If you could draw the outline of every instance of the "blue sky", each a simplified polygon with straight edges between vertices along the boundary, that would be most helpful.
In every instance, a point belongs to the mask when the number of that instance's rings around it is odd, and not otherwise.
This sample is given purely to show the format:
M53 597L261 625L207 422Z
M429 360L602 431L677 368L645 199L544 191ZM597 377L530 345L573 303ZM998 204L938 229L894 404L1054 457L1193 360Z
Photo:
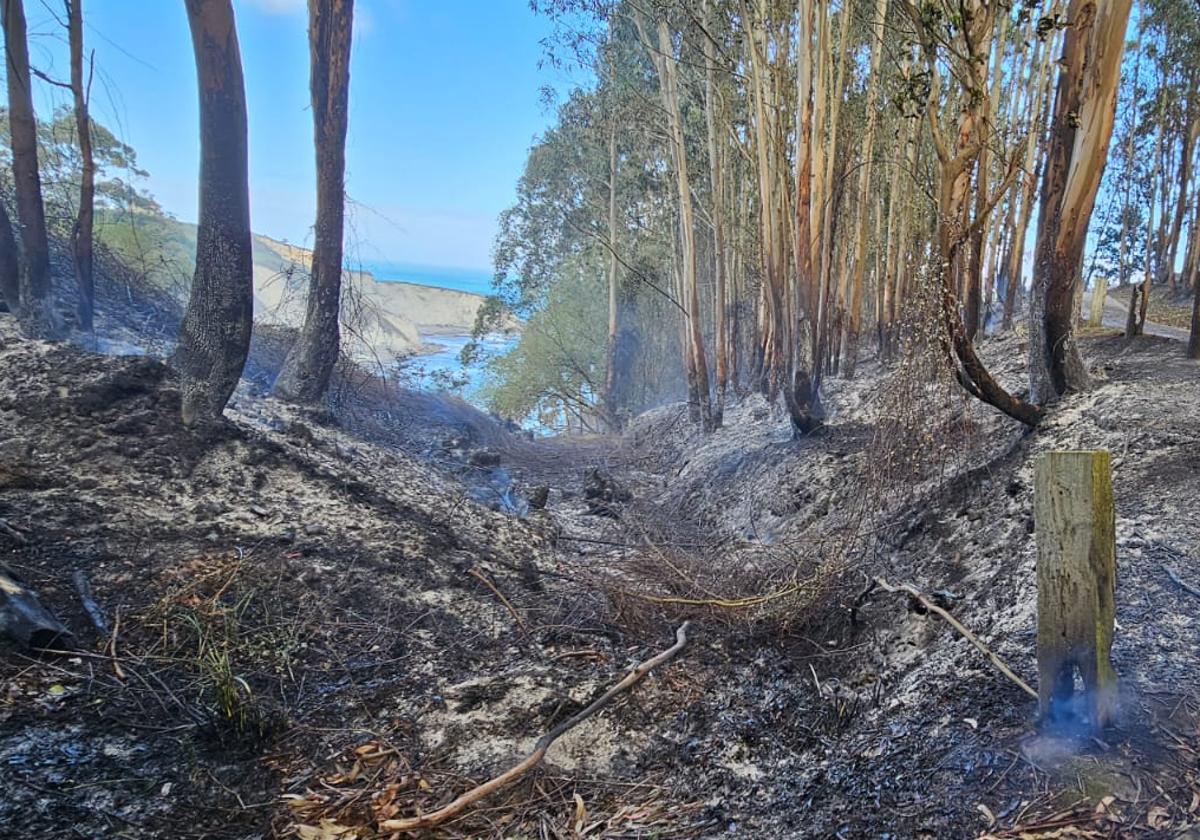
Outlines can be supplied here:
M347 189L352 200L348 259L488 269L497 214L512 202L528 148L550 119L541 102L541 86L564 87L568 80L550 69L538 69L550 23L532 14L525 0L357 0L351 75L351 110L347 157ZM146 185L169 212L184 220L195 220L198 155L195 73L183 0L84 0L86 48L96 51L97 75L92 113L138 151L140 165L151 173ZM250 127L252 217L255 231L301 244L309 241L315 203L305 0L234 0L246 81ZM67 77L64 37L40 0L27 0L32 62L52 75ZM39 107L66 100L65 92L40 84ZM57 12L60 3L45 0Z

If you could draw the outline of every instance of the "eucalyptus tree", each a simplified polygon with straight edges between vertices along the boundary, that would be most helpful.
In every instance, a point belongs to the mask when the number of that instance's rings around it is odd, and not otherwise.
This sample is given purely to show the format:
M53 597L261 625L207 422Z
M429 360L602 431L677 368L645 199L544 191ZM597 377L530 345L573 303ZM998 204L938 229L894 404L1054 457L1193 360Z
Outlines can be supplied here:
M248 181L247 116L241 61L231 0L185 0L193 44L199 89L200 133L200 190L195 272L173 362L181 374L182 418L185 425L199 424L219 417L238 383L249 351L253 303L251 236Z
M634 20L647 53L657 73L662 107L667 119L671 159L677 190L678 224L680 261L678 290L685 314L683 325L684 331L685 357L689 390L689 402L693 415L706 431L714 428L707 359L704 342L698 279L696 224L693 208L688 146L681 103L680 60L668 20L662 16L653 22L653 36L640 10L635 6L633 10Z
M340 321L345 203L345 146L348 127L348 101L354 0L309 0L310 88L314 124L317 182L317 208L305 320L299 335L288 354L274 386L274 394L290 402L313 405L324 398L340 352Z
M71 234L72 253L74 257L78 289L77 319L79 328L85 331L93 330L95 300L93 258L93 238L96 184L96 165L93 147L89 103L92 78L90 72L85 81L83 54L83 19L82 0L64 0L66 7L69 49L70 83L80 161L79 205Z
M997 14L1005 9L997 0L966 0L950 4L943 0L933 0L920 6L903 0L925 59L928 87L926 100L927 126L937 160L937 197L936 270L940 277L941 316L945 350L961 385L972 395L1025 424L1036 425L1042 418L1042 409L1005 389L990 373L977 352L965 326L959 303L963 247L1017 174L1016 156L1010 156L1004 183L973 210L969 201L971 174L984 144L990 140L987 109L990 87L988 54ZM960 87L958 113L951 140L944 131L941 118L943 61Z
M7 84L12 162L18 225L24 261L21 271L19 313L23 331L32 337L55 338L60 332L60 323L52 305L48 238L38 161L37 124L33 102L25 14L22 0L0 0L7 62Z
M1132 0L1071 0L1067 13L1070 24L1066 30L1051 124L1051 139L1042 185L1030 323L1030 399L1041 404L1067 392L1087 387L1088 377L1075 338L1083 256L1091 216L1105 165L1114 122L1123 48Z

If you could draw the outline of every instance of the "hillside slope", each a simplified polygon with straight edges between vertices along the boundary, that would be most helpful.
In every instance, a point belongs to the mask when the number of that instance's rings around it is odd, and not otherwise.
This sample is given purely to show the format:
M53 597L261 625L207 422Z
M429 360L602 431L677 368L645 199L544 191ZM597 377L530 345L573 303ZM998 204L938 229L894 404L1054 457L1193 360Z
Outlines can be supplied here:
M377 281L368 271L346 271L345 281L348 292L342 319L353 328L347 330L348 352L357 357L387 359L431 350L438 334L469 334L474 326L476 315L485 300L483 295L414 284ZM114 215L102 213L98 219L97 236L120 255L126 264L154 278L159 285L185 298L195 257L196 225L146 213ZM255 318L264 323L297 328L303 321L307 268L312 254L309 250L256 234L253 241ZM510 319L506 326L515 329L520 324Z
M106 357L19 339L0 315L0 547L3 563L32 586L75 633L80 649L62 657L0 651L6 693L0 701L0 823L18 834L144 837L375 836L379 819L429 811L518 759L540 735L588 702L692 619L691 640L682 657L555 745L544 766L433 837L571 836L579 819L590 837L1184 837L1195 828L1200 746L1199 600L1169 576L1199 587L1200 370L1169 340L1090 337L1083 344L1097 387L1065 400L1036 434L926 381L907 438L882 394L896 391L895 372L869 362L855 381L830 383L830 427L803 441L791 441L786 418L751 395L729 408L726 428L706 437L687 423L685 406L665 406L638 419L624 439L530 441L451 401L379 397L343 405L337 417L305 415L241 387L225 424L196 433L180 429L174 374L151 359ZM1042 450L1102 446L1114 452L1120 573L1115 661L1124 683L1124 721L1101 739L1035 729L1035 705L944 623L869 585L876 574L932 592L1029 681L1035 673L1031 465ZM1020 346L1010 337L984 344L993 369L1012 386L1021 380ZM109 620L104 634L92 627L71 579L82 571ZM597 467L622 491L590 499ZM543 487L548 504L541 512L516 503Z

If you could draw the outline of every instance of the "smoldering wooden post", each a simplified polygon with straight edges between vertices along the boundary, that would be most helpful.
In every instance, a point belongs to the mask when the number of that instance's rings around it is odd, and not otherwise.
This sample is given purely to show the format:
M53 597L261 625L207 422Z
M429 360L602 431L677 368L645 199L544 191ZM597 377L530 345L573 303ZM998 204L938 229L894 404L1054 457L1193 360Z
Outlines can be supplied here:
M1092 293L1090 304L1088 323L1090 327L1099 327L1103 326L1103 317L1107 293L1108 279L1102 276L1096 280Z
M1042 720L1053 719L1086 709L1088 722L1097 729L1113 722L1117 711L1118 681L1110 656L1115 620L1115 514L1109 451L1050 451L1039 458L1035 473L1035 520L1037 544L1039 701ZM1078 668L1086 691L1081 703L1074 696L1074 674Z

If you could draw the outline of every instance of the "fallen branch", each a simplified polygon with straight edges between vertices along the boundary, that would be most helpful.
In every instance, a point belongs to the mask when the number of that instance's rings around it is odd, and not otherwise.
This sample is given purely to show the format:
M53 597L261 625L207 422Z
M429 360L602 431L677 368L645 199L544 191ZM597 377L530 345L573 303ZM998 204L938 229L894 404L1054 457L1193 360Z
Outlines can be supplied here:
M527 628L523 619L509 600L499 589L495 584L490 581L478 567L470 569L469 574L474 577L486 586L502 603L511 615L522 632L527 632Z
M103 610L96 601L89 581L83 569L77 569L73 574L73 580L83 606L93 625L101 637L108 636L107 625Z
M10 524L7 520L0 518L0 532L8 536L18 543L23 545L28 543L27 537L20 531Z
M993 665L1025 692L1035 699L1038 699L1038 693L1023 680L996 654L946 610L932 602L911 584L893 585L876 576L875 583L886 591L892 593L903 592L915 599L925 609L938 615L989 658Z
M1200 590L1184 581L1172 567L1163 563L1160 564L1171 580L1182 589L1186 592L1200 599Z
M685 621L676 631L676 640L672 646L638 665L621 680L585 708L553 728L536 742L534 749L526 758L505 772L464 793L442 808L417 817L380 821L378 828L382 831L413 831L435 827L460 814L474 803L505 787L539 764L555 741L568 731L591 717L641 680L651 671L670 660L686 645L689 622Z

